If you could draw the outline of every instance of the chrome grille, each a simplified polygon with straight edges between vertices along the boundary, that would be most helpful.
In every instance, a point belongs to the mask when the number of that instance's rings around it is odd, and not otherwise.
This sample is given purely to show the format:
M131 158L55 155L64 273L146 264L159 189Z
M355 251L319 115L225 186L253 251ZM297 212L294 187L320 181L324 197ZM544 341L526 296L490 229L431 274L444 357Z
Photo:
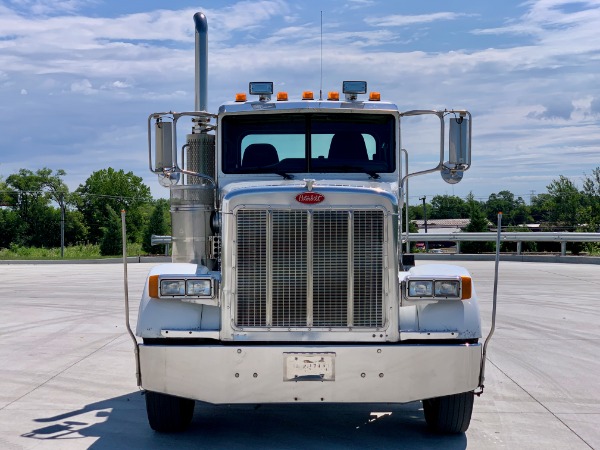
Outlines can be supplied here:
M385 320L383 312L384 214L379 210L354 211L338 210L243 210L236 212L237 220L237 288L235 322L238 327L358 327L375 328L383 326Z
M384 248L383 222L381 216L375 216L369 211L355 211L354 216L353 251L354 255L354 277L353 281L354 295L353 311L354 319L354 326L374 327L383 322L381 301L383 294L383 282L373 282L373 280L381 280L383 268Z
M348 326L347 306L348 302L348 235L349 213L344 211L317 211L314 215L314 227L313 246L314 250L313 277L313 304L314 314L313 325L318 326Z
M267 322L266 312L267 306L267 211L244 211L244 214L240 214L237 219L238 237L242 237L237 244L238 259L237 264L238 280L237 323L247 326L265 326Z
M272 326L285 326L302 327L307 325L307 231L307 216L299 211L273 211L272 216L272 288Z

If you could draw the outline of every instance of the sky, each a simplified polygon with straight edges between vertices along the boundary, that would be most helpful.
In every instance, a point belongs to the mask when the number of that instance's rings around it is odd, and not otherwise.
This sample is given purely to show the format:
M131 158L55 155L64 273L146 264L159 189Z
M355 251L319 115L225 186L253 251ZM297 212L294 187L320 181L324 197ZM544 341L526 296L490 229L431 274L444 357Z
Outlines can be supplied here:
M73 191L95 171L111 167L142 176L155 197L168 197L168 192L148 170L147 115L161 111L189 111L194 109L194 41L193 14L199 10L207 15L209 51L208 108L212 112L239 92L246 92L249 81L274 81L275 87L298 99L303 90L341 90L342 80L367 80L369 88L404 111L415 109L467 109L473 114L472 166L458 185L447 185L437 173L410 179L411 203L423 196L473 194L484 201L490 194L507 190L529 202L532 195L544 193L551 182L563 174L581 188L582 180L600 165L600 0L463 1L313 0L198 1L0 0L0 177L4 178L22 168L36 170L44 167L66 170L65 181ZM438 156L438 126L433 118L403 118L403 147L409 151L411 171L431 168Z

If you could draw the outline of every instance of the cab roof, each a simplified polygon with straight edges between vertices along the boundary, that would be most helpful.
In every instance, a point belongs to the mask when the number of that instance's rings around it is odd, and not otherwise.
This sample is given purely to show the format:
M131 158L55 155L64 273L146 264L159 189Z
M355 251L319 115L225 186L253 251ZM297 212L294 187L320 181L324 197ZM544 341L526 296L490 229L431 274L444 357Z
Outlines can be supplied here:
M254 101L236 102L227 102L220 106L219 110L219 114L230 113L284 110L306 111L315 110L358 110L398 112L398 106L392 103L383 101L360 101L362 100L346 101L314 100L296 100L284 101L270 100L266 101L252 100Z

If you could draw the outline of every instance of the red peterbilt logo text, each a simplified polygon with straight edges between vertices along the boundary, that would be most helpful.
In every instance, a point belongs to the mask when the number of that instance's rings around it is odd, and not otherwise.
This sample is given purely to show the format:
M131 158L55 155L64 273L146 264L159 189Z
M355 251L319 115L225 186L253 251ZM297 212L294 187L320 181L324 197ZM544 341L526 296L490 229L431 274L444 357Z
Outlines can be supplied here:
M295 197L298 202L306 204L314 204L322 202L325 198L324 195L316 192L306 192L299 194Z

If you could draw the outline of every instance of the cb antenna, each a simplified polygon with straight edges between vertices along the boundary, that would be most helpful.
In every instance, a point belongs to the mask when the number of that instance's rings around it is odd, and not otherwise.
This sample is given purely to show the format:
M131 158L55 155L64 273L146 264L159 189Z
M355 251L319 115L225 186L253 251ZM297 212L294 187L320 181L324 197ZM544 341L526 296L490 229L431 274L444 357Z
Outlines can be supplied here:
M320 14L320 91L319 100L321 101L323 100L322 95L322 91L323 69L323 12L321 9Z

